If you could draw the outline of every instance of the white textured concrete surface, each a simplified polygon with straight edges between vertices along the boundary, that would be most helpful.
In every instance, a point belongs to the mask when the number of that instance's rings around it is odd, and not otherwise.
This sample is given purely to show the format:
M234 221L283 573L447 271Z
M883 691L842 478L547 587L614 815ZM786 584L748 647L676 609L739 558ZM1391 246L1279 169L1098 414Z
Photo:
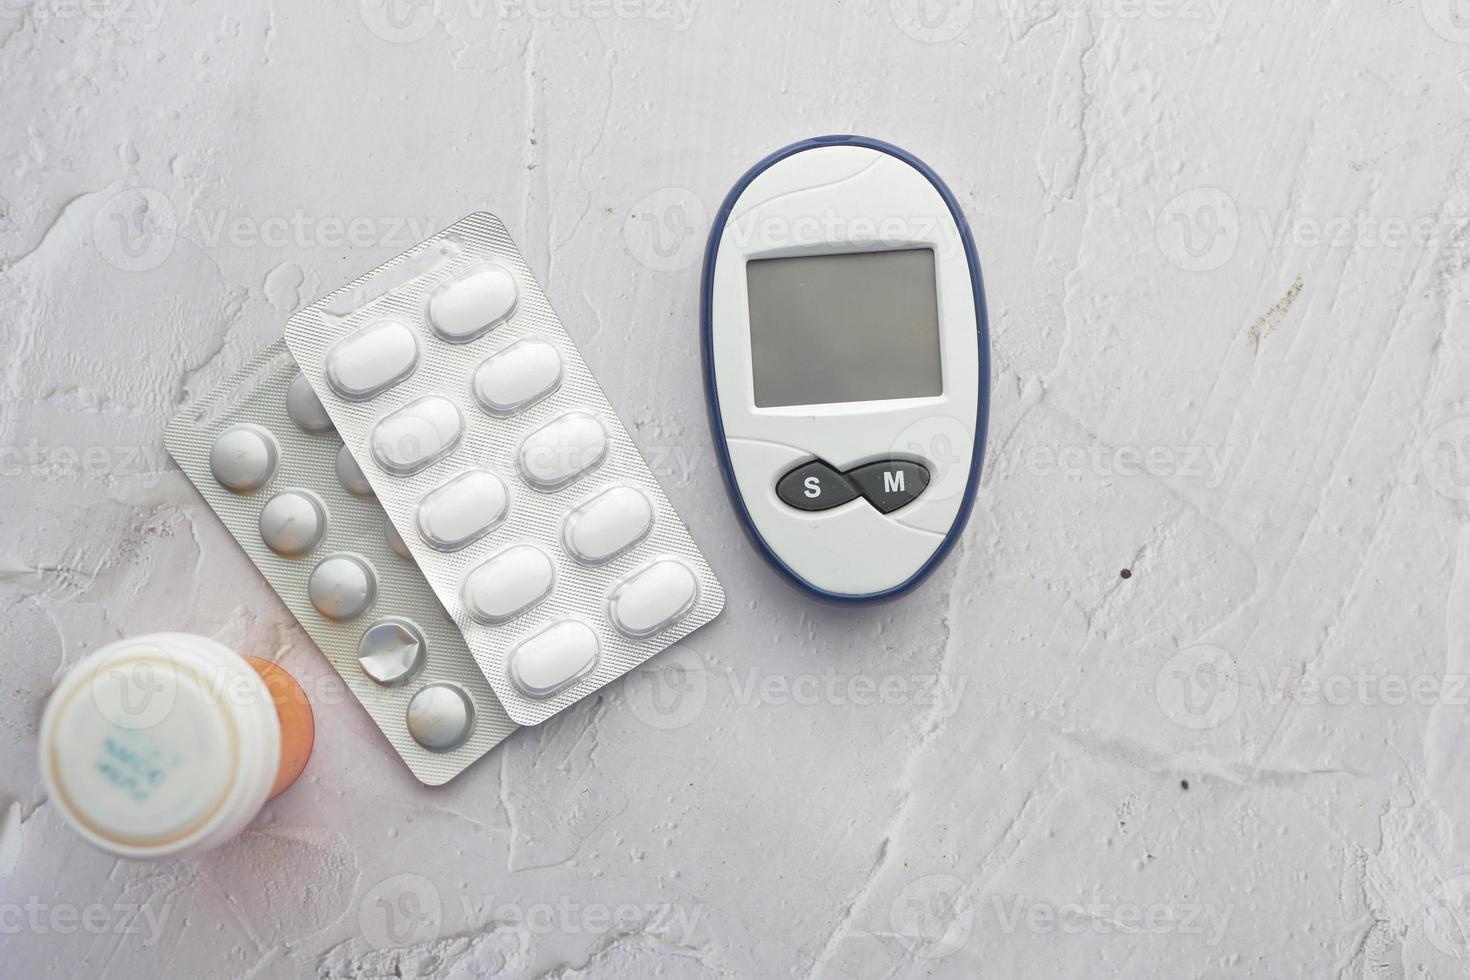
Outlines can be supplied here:
M1261 0L869 0L843 3L665 0L450 0L388 18L379 1L252 4L174 0L0 0L0 500L0 974L13 977L1231 977L1456 978L1470 966L1470 230L1470 7L1462 0L1271 3ZM510 742L445 789L419 788L160 447L164 421L274 338L297 306L477 207L501 214L729 590L727 614L642 672ZM835 130L873 134L911 148L948 179L973 222L985 268L995 347L993 441L981 498L962 545L916 594L880 609L828 611L786 588L741 538L714 465L696 362L697 265L708 215L743 168L786 141ZM317 695L318 744L306 776L239 840L203 858L148 865L112 861L72 837L38 786L34 739L45 696L68 666L103 642L160 629L188 629L281 661Z

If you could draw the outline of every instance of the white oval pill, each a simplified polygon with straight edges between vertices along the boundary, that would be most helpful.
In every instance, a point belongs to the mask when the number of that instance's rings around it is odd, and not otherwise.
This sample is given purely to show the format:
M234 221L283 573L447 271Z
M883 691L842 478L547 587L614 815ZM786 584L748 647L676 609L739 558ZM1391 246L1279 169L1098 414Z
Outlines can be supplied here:
M382 419L375 426L370 440L372 456L381 468L394 475L407 476L419 472L453 450L462 435L463 420L458 408L444 396L430 395L413 401Z
M614 591L609 602L609 618L619 630L630 637L639 638L654 634L685 616L694 606L699 593L697 578L691 569L682 562L672 559L662 559L648 565L623 581Z
M274 437L264 429L251 425L236 425L220 433L211 449L209 458L211 473L219 484L236 493L248 493L257 490L268 482L275 469L278 454Z
M447 683L435 683L427 686L416 693L410 701L406 715L406 726L412 737L423 747L432 751L449 751L461 745L470 733L473 722L473 706L467 694L458 686Z
M335 470L338 481L347 492L360 497L370 497L374 495L374 491L353 455L344 444L337 452L335 463Z
M508 672L513 684L525 696L540 700L550 698L574 684L592 671L598 660L599 644L595 632L586 624L576 620L564 620L519 643L509 654Z
M504 622L520 614L544 599L551 591L555 579L551 559L537 547L528 544L514 546L499 553L478 566L466 577L462 590L462 597L469 614L480 623L493 624Z
M563 540L567 550L574 558L586 564L602 564L630 549L645 538L653 525L654 515L653 506L646 494L631 486L619 485L603 490L574 509L566 518L563 530Z
M502 522L508 509L508 495L504 482L495 474L486 470L471 470L457 476L429 492L419 504L416 518L420 534L429 545L440 551L456 551L477 540Z
M385 519L385 537L391 549L400 557L406 560L412 561L412 554L401 535L391 521Z
M375 579L372 571L365 561L352 555L336 554L323 559L312 572L308 582L308 594L313 605L322 616L337 621L351 620L365 611L371 603L375 592Z
M526 437L518 453L518 466L523 477L530 485L544 492L553 491L571 483L601 463L608 451L608 438L602 423L593 415L583 412L574 412L559 417Z
M305 431L313 433L325 432L334 429L333 424L320 400L303 375L299 371L288 387L286 398L287 413L296 425Z
M380 320L349 335L331 348L325 356L325 374L329 384L342 398L352 401L368 400L407 378L413 371L418 359L417 341L411 329L398 320Z
M326 527L325 511L312 495L304 491L290 490L275 495L263 507L258 520L259 531L264 542L276 553L286 557L295 557L307 553L321 541Z
M517 302L517 286L513 273L501 266L488 263L438 287L431 296L428 306L428 319L432 327L441 338L450 343L467 343L501 323L511 315Z
M563 368L561 357L554 344L539 340L523 340L510 345L484 361L476 370L472 379L472 390L477 402L487 413L504 416L514 414L541 400L557 388L561 380Z

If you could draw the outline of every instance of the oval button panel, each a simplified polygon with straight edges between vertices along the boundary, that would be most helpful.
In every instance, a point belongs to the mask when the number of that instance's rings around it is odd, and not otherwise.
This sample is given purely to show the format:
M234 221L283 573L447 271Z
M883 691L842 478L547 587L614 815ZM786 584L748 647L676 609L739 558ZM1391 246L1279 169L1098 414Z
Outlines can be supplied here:
M413 371L418 359L418 343L409 327L396 320L381 320L357 331L337 343L325 356L325 373L328 383L337 394L348 401L364 401L372 398L408 377Z
M523 340L512 344L488 358L476 369L472 381L473 394L480 407L492 415L507 416L523 410L544 398L559 386L563 370L562 358L553 344L537 340Z
M437 395L429 395L411 402L379 421L372 431L371 452L376 462L386 471L398 476L408 476L417 473L452 451L459 441L463 430L463 419L457 407L447 398Z
M608 437L602 424L595 416L585 412L571 412L556 419L526 437L518 453L518 464L522 477L533 487L544 492L554 491L571 483L600 464L608 452Z
M609 601L609 618L620 631L633 638L642 638L656 633L681 619L694 607L699 595L698 581L693 571L684 563L675 559L661 559L648 565L625 580L615 589Z
M581 563L592 565L605 563L632 548L646 537L652 528L654 517L653 506L647 495L633 486L619 485L604 490L578 506L567 516L563 530L563 541L568 552Z
M477 469L460 474L427 494L419 504L416 519L420 534L429 545L437 550L447 552L459 550L482 537L504 520L508 507L508 496L504 482L492 472Z
M595 632L586 624L576 620L563 620L522 641L511 652L508 659L508 673L514 686L527 697L542 700L552 697L576 683L592 671L598 661L599 645Z
M466 609L473 618L482 623L497 624L515 617L540 602L550 593L554 580L554 570L550 558L537 547L530 545L516 545L492 557L473 570L465 579L462 596Z
M513 274L502 265L487 264L440 286L431 295L428 306L428 321L437 335L449 343L465 343L473 340L506 320L514 310L517 300L517 285Z

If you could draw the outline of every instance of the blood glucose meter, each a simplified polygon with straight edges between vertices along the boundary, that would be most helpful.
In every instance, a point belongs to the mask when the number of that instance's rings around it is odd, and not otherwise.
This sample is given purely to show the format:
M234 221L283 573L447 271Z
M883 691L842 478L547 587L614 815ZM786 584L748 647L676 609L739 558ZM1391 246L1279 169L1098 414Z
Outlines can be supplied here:
M712 228L703 273L701 318L704 372L713 436L734 506L766 559L800 586L826 599L861 602L901 595L922 580L953 546L967 521L982 468L989 401L989 344L981 271L970 231L954 195L927 165L894 145L858 136L828 136L795 143L768 156L743 176L725 199Z

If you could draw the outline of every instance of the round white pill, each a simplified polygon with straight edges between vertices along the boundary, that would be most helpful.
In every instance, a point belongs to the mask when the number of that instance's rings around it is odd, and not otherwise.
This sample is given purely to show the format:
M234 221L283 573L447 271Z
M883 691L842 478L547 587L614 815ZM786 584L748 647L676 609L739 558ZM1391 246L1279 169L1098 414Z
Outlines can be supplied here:
M423 747L432 751L449 751L461 745L471 730L473 719L473 706L467 694L457 686L446 683L436 683L425 687L414 695L407 708L406 725L411 735Z
M346 491L358 497L370 497L374 495L374 491L352 453L343 445L337 452L335 464L336 475L339 482Z
M335 554L323 559L312 572L308 582L308 594L313 605L324 617L337 621L350 620L363 613L371 603L375 593L375 580L371 568L361 558L346 554Z
M407 620L389 619L373 624L364 634L359 645L358 656L361 669L377 683L388 686L400 683L417 670L425 658L426 642L420 630Z
M275 439L265 430L253 425L236 425L222 432L217 438L210 452L210 470L216 481L227 489L237 493L248 493L259 489L268 482L274 471L277 459Z
M298 490L290 490L275 495L266 503L259 516L259 530L263 541L276 553L286 557L296 557L307 553L321 541L326 527L326 516L323 508L311 494Z
M385 537L390 547L397 555L406 560L412 560L412 554L404 540L390 520L385 520Z
M333 424L320 400L303 375L298 373L289 385L286 397L287 413L296 425L305 431L313 433L325 432L334 429Z

